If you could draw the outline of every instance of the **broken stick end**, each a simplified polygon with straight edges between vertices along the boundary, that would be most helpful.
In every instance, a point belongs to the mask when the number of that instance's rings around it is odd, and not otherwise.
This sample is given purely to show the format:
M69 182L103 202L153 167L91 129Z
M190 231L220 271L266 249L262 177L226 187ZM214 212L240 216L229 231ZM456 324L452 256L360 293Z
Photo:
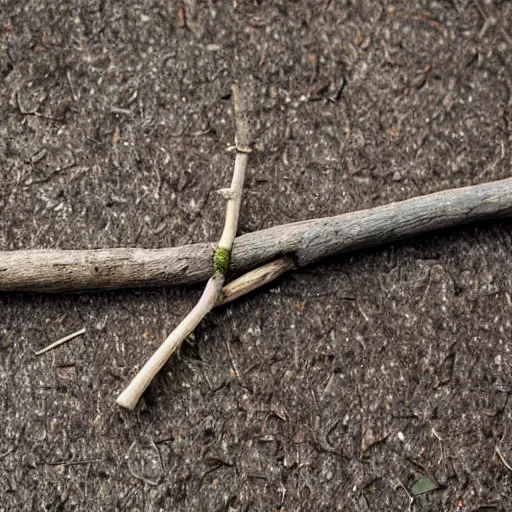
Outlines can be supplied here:
M134 410L140 397L133 394L129 388L127 388L120 394L116 400L117 404L122 407L129 410Z

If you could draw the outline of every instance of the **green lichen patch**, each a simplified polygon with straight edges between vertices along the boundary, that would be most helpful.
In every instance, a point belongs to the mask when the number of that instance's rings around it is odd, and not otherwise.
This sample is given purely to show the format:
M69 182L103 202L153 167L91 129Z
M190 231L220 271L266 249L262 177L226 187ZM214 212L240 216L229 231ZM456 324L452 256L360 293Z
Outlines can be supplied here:
M227 249L218 247L215 252L213 258L213 269L214 273L219 273L223 275L227 273L229 267L230 261L230 251Z

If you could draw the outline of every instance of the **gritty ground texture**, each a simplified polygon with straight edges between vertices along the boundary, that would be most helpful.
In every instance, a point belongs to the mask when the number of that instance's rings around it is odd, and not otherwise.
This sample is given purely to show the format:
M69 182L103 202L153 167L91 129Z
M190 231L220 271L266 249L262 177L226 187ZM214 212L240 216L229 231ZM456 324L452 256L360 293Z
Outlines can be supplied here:
M512 287L512 222L502 221L455 229L331 260L282 278L273 285L212 313L160 374L135 412L120 410L114 400L142 364L198 298L200 287L65 295L2 295L0 304L0 511L105 511L407 511L412 485L424 474L438 481L441 489L416 498L411 511L512 511L512 506L512 442L512 362L511 339ZM234 128L229 86L238 80L250 87L255 150L250 159L239 233L243 233L287 222L341 213L440 190L509 177L512 169L512 4L506 0L172 1L5 1L0 5L0 249L40 248L163 247L219 239L224 205L216 190L229 185L234 156L225 149L233 144ZM85 326L86 335L38 358L32 351Z

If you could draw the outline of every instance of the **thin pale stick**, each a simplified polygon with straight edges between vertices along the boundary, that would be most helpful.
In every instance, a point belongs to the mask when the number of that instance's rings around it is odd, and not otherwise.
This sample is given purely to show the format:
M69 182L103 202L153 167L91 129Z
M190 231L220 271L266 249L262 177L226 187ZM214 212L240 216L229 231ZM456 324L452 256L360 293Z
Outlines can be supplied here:
M230 256L236 233L243 192L245 173L248 158L247 151L249 141L248 128L246 120L246 110L244 101L237 86L233 85L233 98L237 135L237 152L231 186L229 192L225 194L227 202L225 224L221 238L213 258L213 275L208 282L204 291L199 301L189 314L185 317L175 330L170 334L117 399L117 404L130 410L134 408L147 387L169 358L174 353L184 340L210 311L219 299L229 265ZM242 149L238 148L240 139L242 143ZM244 119L236 119L240 115Z
M227 195L225 223L218 247L231 251L236 234L242 198L248 155L251 151L249 147L250 143L250 133L247 112L247 102L246 98L242 96L239 86L235 83L232 87L233 104L236 130L236 153L233 176L231 186Z
M42 349L34 353L37 356L41 355L49 351L54 349L59 346L67 342L80 335L84 334L86 330L85 327L81 329L80 330L68 335L56 341Z

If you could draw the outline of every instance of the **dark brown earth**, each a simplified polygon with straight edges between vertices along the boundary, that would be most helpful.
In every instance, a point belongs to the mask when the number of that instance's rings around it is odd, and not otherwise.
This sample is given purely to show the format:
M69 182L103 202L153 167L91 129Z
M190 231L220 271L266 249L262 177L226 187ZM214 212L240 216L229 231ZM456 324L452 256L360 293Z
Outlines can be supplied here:
M423 474L439 481L440 489L415 499L414 511L512 511L512 453L512 353L511 349L512 273L512 222L502 221L441 232L396 245L337 258L282 278L278 283L211 314L151 386L135 413L118 409L114 398L197 298L201 287L68 295L4 295L0 297L0 510L160 511L407 511L412 486ZM249 84L254 107L255 151L251 158L239 233L297 220L337 214L444 189L506 178L512 170L512 3L505 0L385 1L253 1L115 2L111 1L25 2L10 0L1 3L0 249L40 248L163 247L218 239L224 205L214 191L229 184L234 156L226 151L235 136L229 86L236 80ZM86 335L38 358L32 352L85 325Z

